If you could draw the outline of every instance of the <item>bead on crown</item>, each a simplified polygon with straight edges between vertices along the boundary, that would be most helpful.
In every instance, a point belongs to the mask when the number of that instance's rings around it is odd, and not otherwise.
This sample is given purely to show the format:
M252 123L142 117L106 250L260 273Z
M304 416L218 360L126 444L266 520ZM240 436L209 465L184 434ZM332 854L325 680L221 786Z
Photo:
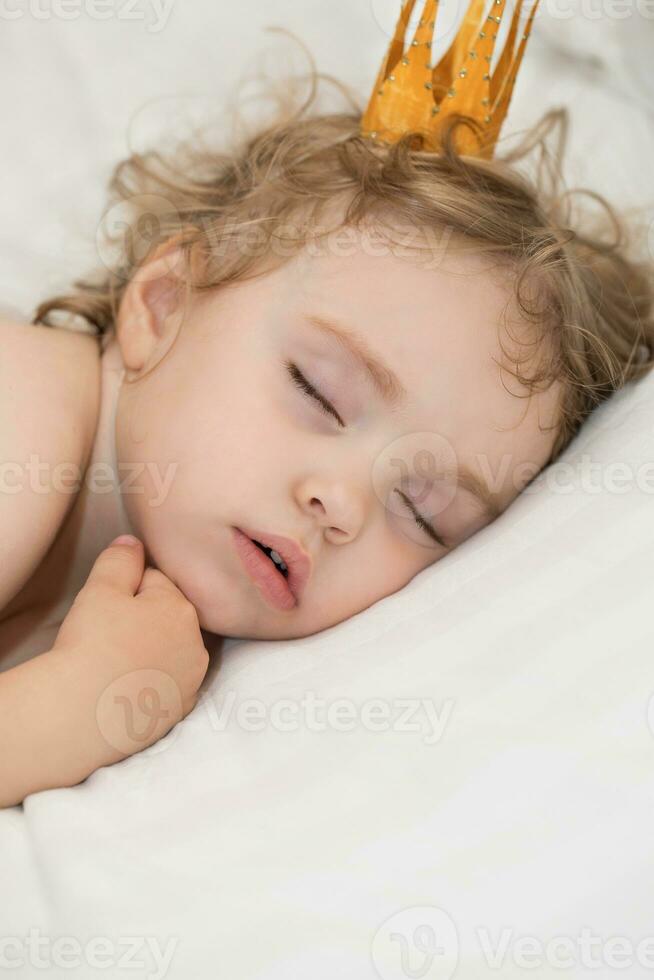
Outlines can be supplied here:
M420 132L423 136L423 149L437 151L439 147L438 134L445 118L454 113L474 118L481 128L481 140L467 127L459 127L454 135L459 153L491 158L506 115L539 0L534 1L516 52L514 51L523 0L516 1L505 43L492 75L490 68L498 33L487 26L501 24L506 0L492 0L491 9L496 12L484 15L486 0L471 0L463 20L449 48L437 64L431 62L431 52L439 0L425 0L422 14L410 45L405 48L406 31L417 0L406 0L402 7L392 40L381 66L361 123L361 134L387 145L396 141L406 132Z

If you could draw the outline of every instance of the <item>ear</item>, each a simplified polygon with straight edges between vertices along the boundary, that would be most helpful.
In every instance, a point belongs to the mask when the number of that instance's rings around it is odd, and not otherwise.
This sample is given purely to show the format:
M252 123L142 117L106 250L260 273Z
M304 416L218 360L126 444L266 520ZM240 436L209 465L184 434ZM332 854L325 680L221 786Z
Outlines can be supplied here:
M141 373L145 373L159 358L170 345L179 326L183 288L181 274L184 264L184 254L174 241L161 244L146 262L135 270L121 298L116 325L116 338L120 349L128 380Z

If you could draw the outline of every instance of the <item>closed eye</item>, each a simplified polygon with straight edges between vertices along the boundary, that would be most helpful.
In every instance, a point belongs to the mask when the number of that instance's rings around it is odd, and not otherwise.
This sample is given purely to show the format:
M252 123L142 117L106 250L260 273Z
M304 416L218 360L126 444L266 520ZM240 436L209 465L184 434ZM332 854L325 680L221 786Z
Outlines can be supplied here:
M294 384L302 390L308 396L317 402L326 414L331 414L336 418L340 426L344 428L345 424L339 414L330 402L316 389L311 385L300 371L296 365L291 362L285 362L285 366Z
M325 413L336 418L340 426L345 428L345 424L333 405L307 380L294 362L285 361L285 367L294 384L304 392L306 396L317 402ZM428 534L430 538L443 547L448 548L447 544L432 525L421 516L409 498L398 489L397 492L407 504L413 515L417 526Z
M396 491L407 504L415 518L416 524L422 529L426 531L429 536L441 546L447 548L449 547L445 541L432 525L425 520L418 512L410 499L401 491Z

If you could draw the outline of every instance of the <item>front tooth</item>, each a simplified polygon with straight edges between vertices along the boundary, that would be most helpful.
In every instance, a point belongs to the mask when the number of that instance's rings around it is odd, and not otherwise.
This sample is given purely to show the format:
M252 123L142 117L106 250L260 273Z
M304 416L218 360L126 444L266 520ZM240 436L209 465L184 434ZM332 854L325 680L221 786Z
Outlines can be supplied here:
M284 568L287 568L280 554L274 550L271 550L271 557Z

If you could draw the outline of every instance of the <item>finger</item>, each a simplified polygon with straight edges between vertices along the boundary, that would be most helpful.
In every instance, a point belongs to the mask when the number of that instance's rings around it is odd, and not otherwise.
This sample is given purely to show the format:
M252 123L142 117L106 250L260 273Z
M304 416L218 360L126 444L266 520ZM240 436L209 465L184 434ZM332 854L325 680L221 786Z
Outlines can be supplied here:
M137 589L142 579L144 568L144 551L142 543L134 537L135 544L125 543L125 536L116 539L98 555L87 579L87 584L100 585L115 589L123 593L133 595Z
M147 567L144 572L138 590L138 595L164 592L169 595L174 594L182 596L181 592L175 584L162 572L158 569Z

